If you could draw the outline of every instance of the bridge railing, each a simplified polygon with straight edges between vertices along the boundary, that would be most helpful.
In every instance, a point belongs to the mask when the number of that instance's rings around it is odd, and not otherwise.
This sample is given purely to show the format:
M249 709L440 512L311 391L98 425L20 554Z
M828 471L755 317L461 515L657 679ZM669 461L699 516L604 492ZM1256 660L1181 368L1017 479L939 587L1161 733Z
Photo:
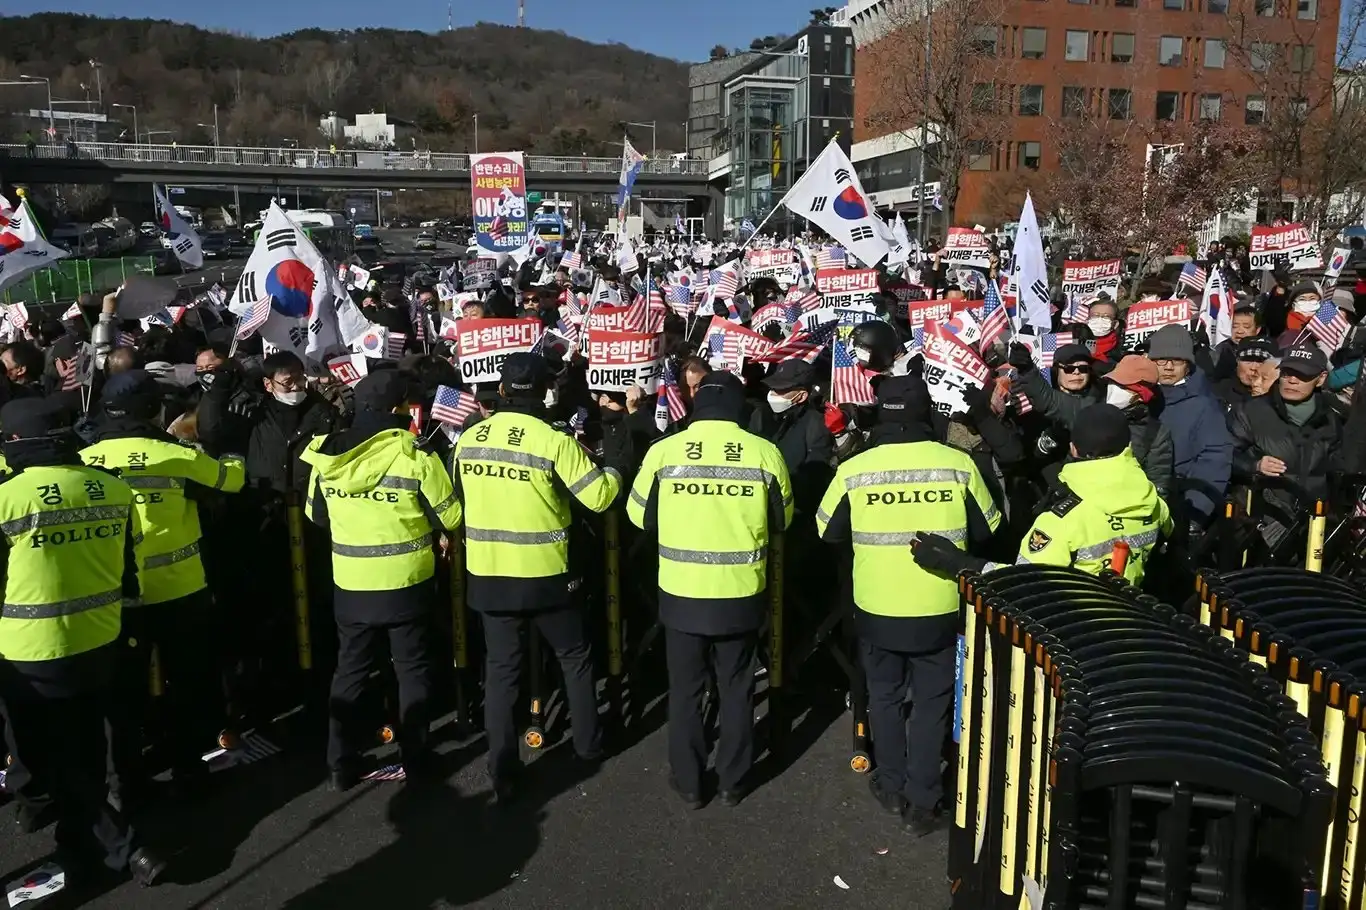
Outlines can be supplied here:
M110 143L78 143L74 151L63 145L36 145L31 149L21 144L0 144L0 151L14 158L77 159L148 164L191 164L236 167L283 167L382 170L427 170L469 172L469 154L434 152L393 152L340 149L336 152L315 149L228 147ZM528 172L575 174L619 174L621 163L619 158L531 156L524 158ZM663 158L645 160L642 173L664 175L706 176L709 164L705 160Z

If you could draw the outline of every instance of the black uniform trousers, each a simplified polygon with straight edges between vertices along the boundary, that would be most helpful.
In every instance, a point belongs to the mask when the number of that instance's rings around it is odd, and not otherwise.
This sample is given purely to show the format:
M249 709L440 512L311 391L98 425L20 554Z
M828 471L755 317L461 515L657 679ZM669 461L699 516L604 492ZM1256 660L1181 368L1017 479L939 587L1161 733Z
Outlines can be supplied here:
M719 707L719 735L715 762L720 790L739 791L754 761L753 701L755 689L755 658L758 641L758 631L722 636L700 635L665 627L669 687L668 704L670 766L676 787L686 793L699 794L708 754L703 717L703 698L709 676L709 667L714 669Z
M574 606L534 612L481 612L486 648L485 701L485 724L489 745L489 774L496 781L517 772L521 767L515 711L519 698L523 659L522 626L529 621L531 634L540 633L554 652L561 667L572 725L574 750L581 756L590 757L601 751L601 735L591 653L582 613Z
M867 682L873 756L875 761L874 782L881 792L902 794L913 807L932 809L943 797L941 757L952 709L955 680L955 644L919 652L889 650L866 639L861 640L862 660ZM908 690L914 703L907 709Z
M201 756L212 748L226 721L219 654L213 634L213 601L206 588L188 596L161 603L124 608L115 675L117 697L110 702L109 735L114 788L122 794L145 784L150 775L143 762L143 727L150 699L151 667L154 644L165 686L161 701L169 732L168 741L171 767L179 772L202 769Z
M370 673L379 666L387 649L398 687L397 737L405 770L413 770L428 757L431 689L433 662L429 611L371 619L359 619L353 610L342 611L340 604L347 592L337 591L338 660L331 684L327 757L329 767L337 771L356 761L359 752L373 737L376 726L363 698L370 687ZM433 589L428 584L420 589L427 597Z
M15 741L21 746L25 761L40 770L57 812L55 836L58 847L78 862L102 860L111 870L124 870L135 847L132 828L108 802L105 722L108 703L117 699L111 688L116 647L113 643L73 657L37 663L0 661L0 696L4 699Z
M24 761L16 741L6 705L0 699L0 714L5 726L4 734L5 744L9 754L9 764L5 771L3 789L32 812L36 813L46 808L51 802L45 783L40 774L36 774L33 768Z

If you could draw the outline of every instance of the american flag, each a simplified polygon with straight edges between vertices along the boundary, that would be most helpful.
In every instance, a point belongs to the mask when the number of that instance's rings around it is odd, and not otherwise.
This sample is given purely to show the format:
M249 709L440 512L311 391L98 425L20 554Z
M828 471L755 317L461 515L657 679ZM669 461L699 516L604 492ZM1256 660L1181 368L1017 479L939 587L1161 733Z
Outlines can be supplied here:
M688 284L675 283L668 286L666 296L669 307L680 316L686 318L694 312L695 306L691 289Z
M401 333L389 332L386 339L385 358L391 360L399 360L403 357L407 341L407 336Z
M425 344L427 340L427 332L429 325L429 315L424 307L415 299L410 304L409 310L410 322L413 327L415 338L419 344ZM399 338L406 341L406 337L400 334Z
M714 364L720 363L732 372L739 373L741 366L741 342L737 333L722 331L713 331L707 336L705 350L705 357Z
M126 331L118 331L116 338L116 347L134 347L136 343L136 337L133 333Z
M1073 337L1071 332L1059 332L1057 333L1044 333L1038 336L1038 342L1036 359L1042 376L1047 380L1051 380L1051 371L1057 349L1072 343Z
M796 308L782 302L775 302L763 306L754 312L751 318L751 329L761 332L770 325L774 324L785 327L794 324L800 315Z
M708 283L713 299L723 298L728 299L734 296L738 291L739 285L739 275L734 263L730 263L719 269L710 270Z
M473 393L440 384L437 390L430 413L431 418L458 428L462 427L469 418L478 412L478 406Z
M262 326L269 319L272 309L272 298L269 294L254 302L250 311L239 323L235 337L240 340L248 337ZM120 339L120 345L125 343Z
M1178 278L1178 285L1186 285L1198 292L1203 292L1207 281L1207 271L1202 267L1198 266L1193 262L1188 262L1183 267Z
M565 253L560 262L560 267L569 270L578 270L583 268L583 262L581 254L576 249L569 252Z
M584 407L579 407L567 423L568 427L576 436L582 434L588 419L588 410Z
M820 294L813 288L809 287L802 289L793 289L789 291L785 299L788 304L796 307L798 315L791 321L795 322L803 315L819 308L821 304Z
M380 781L384 782L393 781L402 781L406 780L406 772L404 768L401 764L393 764L375 770L364 775L363 780L370 781Z
M823 349L835 336L839 327L838 321L834 320L823 324L810 331L798 330L768 351L754 358L754 362L775 364L790 360L801 360L810 364L817 359Z
M986 352L996 341L1007 337L1011 331L1011 326L1006 308L995 283L990 281L985 284L981 327L982 333L979 343L979 349Z
M671 424L682 420L686 415L686 410L677 381L677 373L673 359L666 359L664 364L658 392L655 416L656 426L661 432Z
M870 381L870 374L853 356L850 344L836 335L833 340L833 356L830 401L835 404L849 403L858 405L871 404L876 400Z
M821 249L818 253L816 259L816 266L818 270L842 269L846 267L846 251L841 247L835 246Z
M1330 299L1323 301L1306 326L1306 330L1317 337L1325 345L1335 351L1340 347L1351 325L1342 312Z
M77 370L77 358L73 357L69 359L54 358L54 365L61 379L60 391L72 391L81 387L82 383Z

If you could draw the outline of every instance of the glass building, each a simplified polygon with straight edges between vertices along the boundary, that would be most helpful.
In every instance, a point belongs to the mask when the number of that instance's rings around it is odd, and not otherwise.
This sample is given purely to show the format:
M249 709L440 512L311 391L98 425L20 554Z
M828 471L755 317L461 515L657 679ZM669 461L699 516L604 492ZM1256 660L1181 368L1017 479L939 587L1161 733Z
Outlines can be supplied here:
M756 59L722 85L719 129L711 141L713 183L724 185L726 226L734 228L748 217L756 225L772 212L765 230L783 233L805 230L805 221L784 210L773 212L781 199L836 134L847 154L852 133L854 45L851 28L834 26L812 26L771 49L756 53Z

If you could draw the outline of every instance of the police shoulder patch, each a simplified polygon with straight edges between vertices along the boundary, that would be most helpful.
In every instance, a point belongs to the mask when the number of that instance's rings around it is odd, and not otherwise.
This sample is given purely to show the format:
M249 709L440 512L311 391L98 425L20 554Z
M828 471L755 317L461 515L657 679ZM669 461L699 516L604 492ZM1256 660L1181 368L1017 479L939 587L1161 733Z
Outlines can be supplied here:
M1027 548L1030 553L1038 553L1048 546L1052 541L1052 537L1040 529L1033 529L1027 543Z
M1073 493L1069 492L1058 501L1051 508L1052 513L1060 517L1065 516L1082 502L1081 498Z

